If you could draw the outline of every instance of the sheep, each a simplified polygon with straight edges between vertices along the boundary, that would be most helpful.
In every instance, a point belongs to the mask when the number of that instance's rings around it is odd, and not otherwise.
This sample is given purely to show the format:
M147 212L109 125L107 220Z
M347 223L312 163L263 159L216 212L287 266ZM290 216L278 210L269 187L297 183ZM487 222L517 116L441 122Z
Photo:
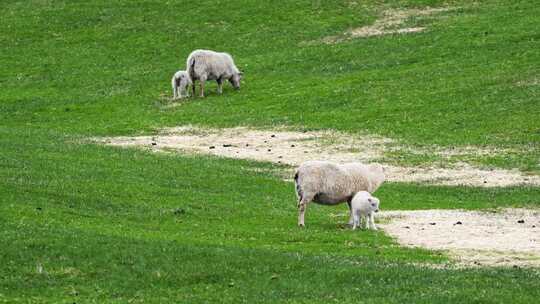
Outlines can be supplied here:
M346 201L351 211L351 200L358 191L367 191L372 194L384 182L385 178L383 167L378 164L364 164L356 162L352 163L338 164L326 161L308 161L301 164L297 169L294 176L296 193L298 201L298 226L305 227L304 218L308 203L313 202L326 205L335 205ZM349 224L353 224L352 212L351 212Z
M209 50L195 50L188 56L186 69L191 80L192 84L192 92L195 97L195 81L200 80L200 97L204 97L204 87L206 80L216 80L218 85L218 94L222 94L222 84L224 80L228 80L235 89L239 89L243 73L239 71L235 64L231 55L227 53L216 52Z
M186 92L186 97L189 97L189 92L188 88L192 83L190 78L187 72L183 70L181 70L176 72L173 76L171 81L172 85L173 95L173 99L182 98L183 96L182 92Z
M377 230L374 220L374 213L378 212L379 208L380 202L378 198L372 196L369 192L365 191L360 191L356 193L351 201L351 212L353 216L353 225L352 229L354 230L361 225L361 218L364 217L365 219L365 224L366 228L370 229Z

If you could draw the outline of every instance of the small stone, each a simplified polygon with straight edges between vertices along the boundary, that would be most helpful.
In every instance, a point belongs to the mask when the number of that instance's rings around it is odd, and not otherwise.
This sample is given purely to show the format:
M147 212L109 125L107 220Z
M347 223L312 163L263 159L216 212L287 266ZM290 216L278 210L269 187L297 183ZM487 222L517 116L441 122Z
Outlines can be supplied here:
M210 146L209 149L215 149L215 146Z
M269 152L271 152L271 149L266 150Z
M279 159L284 158L282 156L278 156Z
M432 225L436 225L436 223L434 222L428 224Z
M457 221L454 225L462 225L462 222L461 221Z
M488 182L485 180L482 182L485 184Z
M230 144L223 144L223 147L231 147L234 145Z
M264 143L265 143L269 142L265 140Z
M155 142L150 143L154 146L158 144Z
M522 219L520 220L519 220L516 222L522 224L526 222Z
M270 136L273 138L277 137L273 134Z
M250 145L248 144L244 145L247 147Z
M410 227L408 226L403 227L406 229L410 229Z
M291 147L295 147L294 143L293 145L292 143Z

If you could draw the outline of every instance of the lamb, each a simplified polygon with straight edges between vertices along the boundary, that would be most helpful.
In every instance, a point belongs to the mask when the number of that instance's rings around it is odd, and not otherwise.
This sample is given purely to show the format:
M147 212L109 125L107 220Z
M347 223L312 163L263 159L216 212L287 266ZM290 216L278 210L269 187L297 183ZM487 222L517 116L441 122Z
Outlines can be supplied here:
M361 191L356 193L351 202L351 212L353 216L353 225L352 229L354 230L361 225L361 218L364 217L366 222L365 224L366 228L370 229L377 230L374 221L374 213L379 212L379 206L380 202L378 198L372 196L369 192L365 191Z
M385 179L384 171L382 166L378 164L364 164L356 162L352 163L338 164L326 161L308 161L301 164L296 171L294 178L299 211L298 220L298 226L305 227L304 218L308 203L313 202L326 205L335 205L346 201L351 211L351 202L354 195L360 191L366 191L372 193L378 189ZM349 224L353 224L353 217L351 212Z
M187 72L183 70L181 70L176 72L173 76L171 81L172 85L173 93L173 99L182 98L183 96L183 92L187 93L186 94L185 97L189 97L189 93L188 86L192 84L191 80Z
M228 80L235 89L239 89L243 73L239 71L235 64L231 55L227 53L216 52L209 50L195 50L188 56L186 69L193 85L192 86L193 95L195 95L195 81L200 80L200 96L204 98L204 87L206 80L216 80L218 85L218 94L222 94L222 84L224 80Z

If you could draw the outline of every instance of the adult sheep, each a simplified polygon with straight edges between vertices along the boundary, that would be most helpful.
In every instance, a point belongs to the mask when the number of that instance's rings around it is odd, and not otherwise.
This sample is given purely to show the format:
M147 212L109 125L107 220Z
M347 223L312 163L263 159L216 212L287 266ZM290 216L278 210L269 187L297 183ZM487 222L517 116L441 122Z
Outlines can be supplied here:
M299 210L298 221L298 226L304 227L304 217L308 202L313 202L326 205L335 205L346 201L351 211L351 201L354 195L360 191L375 192L384 181L385 177L384 171L382 166L378 164L347 163L343 164L337 164L326 161L308 161L301 164L297 169L294 177ZM350 213L350 223L352 223L352 213Z
M195 81L200 80L200 96L204 98L204 85L207 80L216 80L218 85L218 93L222 94L222 84L224 80L228 80L236 90L240 88L240 81L243 75L236 66L231 55L227 53L217 52L209 50L195 50L188 56L186 69L193 83L192 90L195 96Z

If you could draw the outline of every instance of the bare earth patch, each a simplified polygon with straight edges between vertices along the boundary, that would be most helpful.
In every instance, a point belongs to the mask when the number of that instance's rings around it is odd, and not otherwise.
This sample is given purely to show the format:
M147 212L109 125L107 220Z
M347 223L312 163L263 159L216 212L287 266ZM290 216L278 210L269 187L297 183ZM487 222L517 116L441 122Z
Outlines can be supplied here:
M328 160L338 162L347 162L356 161L367 162L380 161L387 150L411 149L399 145L390 139L371 135L353 136L334 131L298 132L283 130L268 131L243 128L215 129L205 129L190 127L179 127L164 130L156 136L119 137L96 139L110 145L143 147L156 151L181 151L191 153L200 153L226 157L266 161L296 166L307 160ZM516 170L505 170L501 169L485 170L465 164L457 164L454 168L418 167L407 167L391 165L384 165L388 180L396 182L417 182L441 185L456 185L490 187L501 187L519 185L540 185L540 176L527 176ZM442 149L435 150L440 155L482 154L491 153L486 149L476 149L468 147L448 150Z
M428 16L449 10L449 8L428 8L426 9L413 9L401 10L393 9L385 11L382 14L372 25L364 26L351 29L340 35L330 36L323 38L321 42L328 44L332 44L351 39L394 34L400 34L421 32L426 29L423 27L403 27L403 25L407 20L409 18L413 17Z
M383 230L391 236L396 238L401 245L413 247L421 247L436 250L447 250L461 265L515 266L540 266L540 210L516 209L505 209L495 212L489 212L454 210L387 211L381 212L380 217L389 219L389 222L378 224Z

